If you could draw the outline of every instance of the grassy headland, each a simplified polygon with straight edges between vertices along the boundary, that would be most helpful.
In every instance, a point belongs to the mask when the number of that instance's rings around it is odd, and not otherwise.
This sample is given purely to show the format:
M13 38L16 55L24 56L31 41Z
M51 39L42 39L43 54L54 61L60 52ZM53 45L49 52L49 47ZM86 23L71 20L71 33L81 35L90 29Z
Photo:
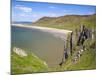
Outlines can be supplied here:
M64 29L71 30L75 30L75 28L79 28L79 26L84 24L85 25L89 28L91 28L95 29L96 25L95 27L96 21L96 14L92 14L94 15L67 15L59 17L44 17L33 23L32 25L40 26L47 27L55 28Z
M11 68L12 66L11 70L11 74L13 75L20 74L28 74L26 73L30 74L28 73L39 72L46 72L48 70L48 66L43 62L45 61L43 61L37 57L37 56L32 53L29 53L28 56L22 57L12 51L11 58L11 63L12 61Z

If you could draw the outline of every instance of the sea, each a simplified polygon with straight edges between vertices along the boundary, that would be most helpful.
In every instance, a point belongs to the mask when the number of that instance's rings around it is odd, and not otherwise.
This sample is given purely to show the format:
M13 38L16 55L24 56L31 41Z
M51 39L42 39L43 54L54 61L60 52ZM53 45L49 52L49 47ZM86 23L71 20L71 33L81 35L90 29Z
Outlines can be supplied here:
M20 48L25 50L25 51L30 53L30 52L35 54L37 56L42 60L46 62L49 67L53 67L58 66L61 62L63 57L64 49L64 42L61 38L57 37L56 37L52 34L48 32L42 32L41 30L37 29L33 29L21 27L11 26L11 48L16 47Z

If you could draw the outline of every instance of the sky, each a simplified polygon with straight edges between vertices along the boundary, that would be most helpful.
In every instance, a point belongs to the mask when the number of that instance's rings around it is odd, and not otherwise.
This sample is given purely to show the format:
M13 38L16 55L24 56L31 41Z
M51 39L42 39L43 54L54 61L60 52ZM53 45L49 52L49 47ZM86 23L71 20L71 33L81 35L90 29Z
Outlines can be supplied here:
M84 5L80 5L66 4L49 3L37 2L28 2L20 1L12 0L12 21L21 22L34 22L43 17L57 17L67 15L88 15L95 14L96 12L96 6Z

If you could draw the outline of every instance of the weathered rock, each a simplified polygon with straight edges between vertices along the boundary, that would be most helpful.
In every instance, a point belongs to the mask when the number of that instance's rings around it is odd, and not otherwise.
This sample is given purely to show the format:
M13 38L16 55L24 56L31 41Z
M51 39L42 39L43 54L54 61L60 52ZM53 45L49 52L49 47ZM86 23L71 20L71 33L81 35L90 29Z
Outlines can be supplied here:
M22 57L29 55L25 52L25 51L20 48L14 47L13 50L16 54Z

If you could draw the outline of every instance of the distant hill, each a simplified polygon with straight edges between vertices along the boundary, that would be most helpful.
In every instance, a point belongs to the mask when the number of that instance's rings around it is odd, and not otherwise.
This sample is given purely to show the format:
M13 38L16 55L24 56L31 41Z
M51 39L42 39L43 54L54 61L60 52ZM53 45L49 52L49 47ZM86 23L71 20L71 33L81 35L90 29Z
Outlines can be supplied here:
M81 25L85 25L90 28L94 28L95 30L96 24L96 14L92 14L94 15L68 15L57 17L43 17L41 18L37 21L32 24L33 25L41 26L48 27L57 28L61 29L65 29L74 30L74 29L79 27Z

